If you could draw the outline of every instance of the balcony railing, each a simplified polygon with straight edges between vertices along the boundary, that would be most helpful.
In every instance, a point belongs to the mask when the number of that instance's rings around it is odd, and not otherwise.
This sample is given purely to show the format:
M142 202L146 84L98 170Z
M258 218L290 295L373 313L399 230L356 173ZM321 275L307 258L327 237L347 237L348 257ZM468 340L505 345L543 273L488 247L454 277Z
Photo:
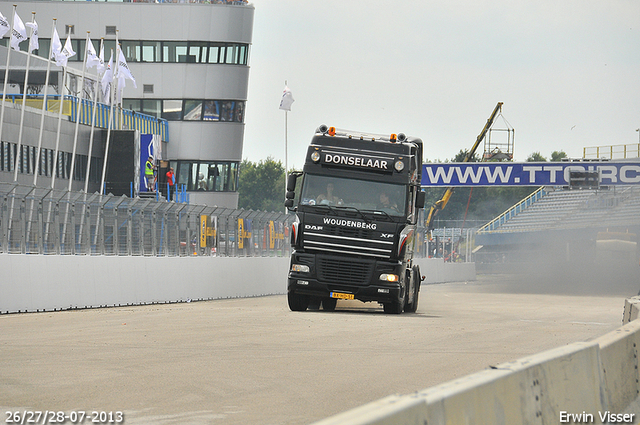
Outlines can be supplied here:
M113 114L112 129L124 129L137 130L144 134L153 134L160 135L163 141L168 142L168 124L167 120L143 114L132 110L124 109L120 107L114 107ZM84 125L91 125L94 103L88 99L80 99L76 96L64 95L62 102L62 115L68 116L70 121L75 122L80 106L79 122ZM47 100L45 104L43 95L27 95L25 106L34 109L42 110L44 104L46 112L59 113L61 104L60 95L47 95ZM99 128L108 128L111 106L96 102L96 111L95 126ZM23 98L23 94L7 94L6 100L21 106Z

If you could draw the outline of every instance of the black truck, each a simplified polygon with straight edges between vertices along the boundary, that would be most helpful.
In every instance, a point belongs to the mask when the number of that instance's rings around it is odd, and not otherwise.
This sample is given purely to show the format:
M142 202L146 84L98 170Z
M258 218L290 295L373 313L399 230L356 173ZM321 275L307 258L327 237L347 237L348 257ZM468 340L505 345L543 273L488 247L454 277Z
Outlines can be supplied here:
M312 306L322 305L323 310L334 311L339 298L381 303L386 313L398 314L417 311L420 284L423 279L418 266L413 264L413 257L419 212L424 206L424 194L420 187L422 167L422 140L399 133L387 136L366 134L340 130L322 125L317 130L308 149L303 172L293 173L288 176L285 206L296 213L296 220L292 226L291 239L292 251L288 280L288 303L291 311L303 311ZM297 180L302 177L298 197L295 192Z

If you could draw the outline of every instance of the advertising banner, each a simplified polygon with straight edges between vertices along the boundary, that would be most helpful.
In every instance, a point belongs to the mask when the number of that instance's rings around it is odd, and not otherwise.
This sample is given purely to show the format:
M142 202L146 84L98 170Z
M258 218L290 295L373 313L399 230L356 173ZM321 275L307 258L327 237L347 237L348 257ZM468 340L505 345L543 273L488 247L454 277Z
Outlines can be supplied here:
M636 184L640 183L640 162L611 162L607 161L597 162L544 162L540 163L532 162L521 163L505 162L467 163L423 164L422 187L441 186L445 187L452 186L552 186L569 186L570 171L598 171L600 176L600 185L604 186Z

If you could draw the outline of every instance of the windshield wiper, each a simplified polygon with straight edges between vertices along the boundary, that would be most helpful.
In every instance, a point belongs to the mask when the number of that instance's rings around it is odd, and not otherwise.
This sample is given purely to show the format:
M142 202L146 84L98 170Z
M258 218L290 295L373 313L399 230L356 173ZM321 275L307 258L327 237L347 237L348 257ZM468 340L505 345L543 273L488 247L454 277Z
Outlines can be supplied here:
M355 207L349 206L339 206L334 208L345 210L352 210L358 213L362 218L366 220L367 218L363 213L362 211Z
M392 217L387 213L385 211L377 210L362 210L365 212L370 213L376 215L383 215L387 217L390 221L393 221Z

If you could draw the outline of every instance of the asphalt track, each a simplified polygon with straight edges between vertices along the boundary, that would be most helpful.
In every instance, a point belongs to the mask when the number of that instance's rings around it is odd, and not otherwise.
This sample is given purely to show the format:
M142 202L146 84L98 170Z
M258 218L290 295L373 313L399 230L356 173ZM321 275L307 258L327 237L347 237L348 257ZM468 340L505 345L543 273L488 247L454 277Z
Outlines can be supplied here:
M123 412L126 424L306 424L392 394L408 394L494 365L573 342L591 340L621 326L625 295L604 290L600 295L536 293L516 279L480 276L478 281L423 286L418 314L385 315L377 305L340 301L336 312L311 311L300 313L289 312L285 296L45 313L0 315L0 406L3 423L8 423L8 411Z

